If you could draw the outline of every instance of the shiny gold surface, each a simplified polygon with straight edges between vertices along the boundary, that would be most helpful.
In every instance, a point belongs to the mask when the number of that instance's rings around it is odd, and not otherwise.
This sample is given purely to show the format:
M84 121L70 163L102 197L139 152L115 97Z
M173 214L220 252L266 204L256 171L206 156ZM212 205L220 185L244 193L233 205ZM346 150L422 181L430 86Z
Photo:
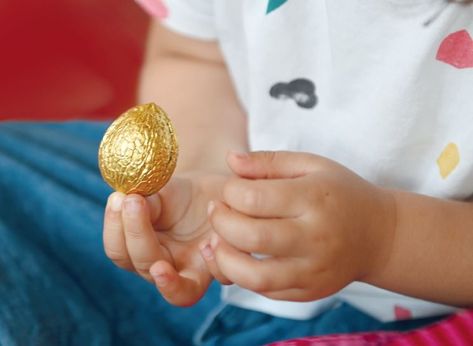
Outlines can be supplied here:
M116 119L107 130L100 145L98 157L100 170L104 179L113 189L127 194L134 193L140 194L145 196L153 194L162 188L170 178L175 168L178 154L178 147L175 132L170 120L162 109L153 103L132 108Z

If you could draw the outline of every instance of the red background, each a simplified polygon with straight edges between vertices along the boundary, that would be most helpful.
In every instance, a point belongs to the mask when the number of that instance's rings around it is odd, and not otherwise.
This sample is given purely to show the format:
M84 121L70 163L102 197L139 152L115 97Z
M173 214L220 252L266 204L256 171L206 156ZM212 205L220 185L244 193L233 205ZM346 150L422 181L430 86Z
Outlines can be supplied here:
M148 24L148 19L144 12L131 0L0 0L0 120L11 119L48 119L52 120L78 118L101 119L114 117L135 103L135 93L138 73L141 62Z

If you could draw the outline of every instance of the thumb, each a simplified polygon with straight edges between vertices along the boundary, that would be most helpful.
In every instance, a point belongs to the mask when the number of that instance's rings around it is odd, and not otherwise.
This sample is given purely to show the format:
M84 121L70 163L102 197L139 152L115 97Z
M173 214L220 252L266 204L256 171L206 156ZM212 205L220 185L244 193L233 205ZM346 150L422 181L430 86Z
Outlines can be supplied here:
M270 179L293 178L300 177L312 172L317 171L322 169L322 163L328 160L314 154L284 151L259 151L247 153L229 152L227 156L227 164L234 173L244 178L255 179Z
M192 182L188 179L174 177L157 193L146 198L150 207L151 221L156 228L160 230L167 230L179 222L183 218L192 198Z

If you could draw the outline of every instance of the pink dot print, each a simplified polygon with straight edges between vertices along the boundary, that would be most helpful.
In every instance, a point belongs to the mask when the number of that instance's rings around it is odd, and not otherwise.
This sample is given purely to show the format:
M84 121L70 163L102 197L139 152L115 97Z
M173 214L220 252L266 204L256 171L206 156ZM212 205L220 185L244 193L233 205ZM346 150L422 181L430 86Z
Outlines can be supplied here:
M446 63L459 69L468 68L473 68L473 40L469 34L466 30L462 30L453 33L447 36L442 42L439 47L436 58L438 60Z
M398 320L402 320L411 319L412 317L412 313L410 310L399 305L395 305L394 308L394 315L397 321Z

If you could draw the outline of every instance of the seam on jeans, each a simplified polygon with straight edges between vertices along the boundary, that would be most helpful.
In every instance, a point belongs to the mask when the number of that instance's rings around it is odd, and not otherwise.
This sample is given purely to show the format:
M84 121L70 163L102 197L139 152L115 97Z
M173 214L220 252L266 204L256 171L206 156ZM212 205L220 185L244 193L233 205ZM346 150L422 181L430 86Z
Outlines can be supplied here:
M203 345L202 340L203 337L206 332L215 319L225 307L227 307L229 304L225 302L222 302L210 312L207 316L202 324L197 330L194 335L192 340L194 345L199 346Z

